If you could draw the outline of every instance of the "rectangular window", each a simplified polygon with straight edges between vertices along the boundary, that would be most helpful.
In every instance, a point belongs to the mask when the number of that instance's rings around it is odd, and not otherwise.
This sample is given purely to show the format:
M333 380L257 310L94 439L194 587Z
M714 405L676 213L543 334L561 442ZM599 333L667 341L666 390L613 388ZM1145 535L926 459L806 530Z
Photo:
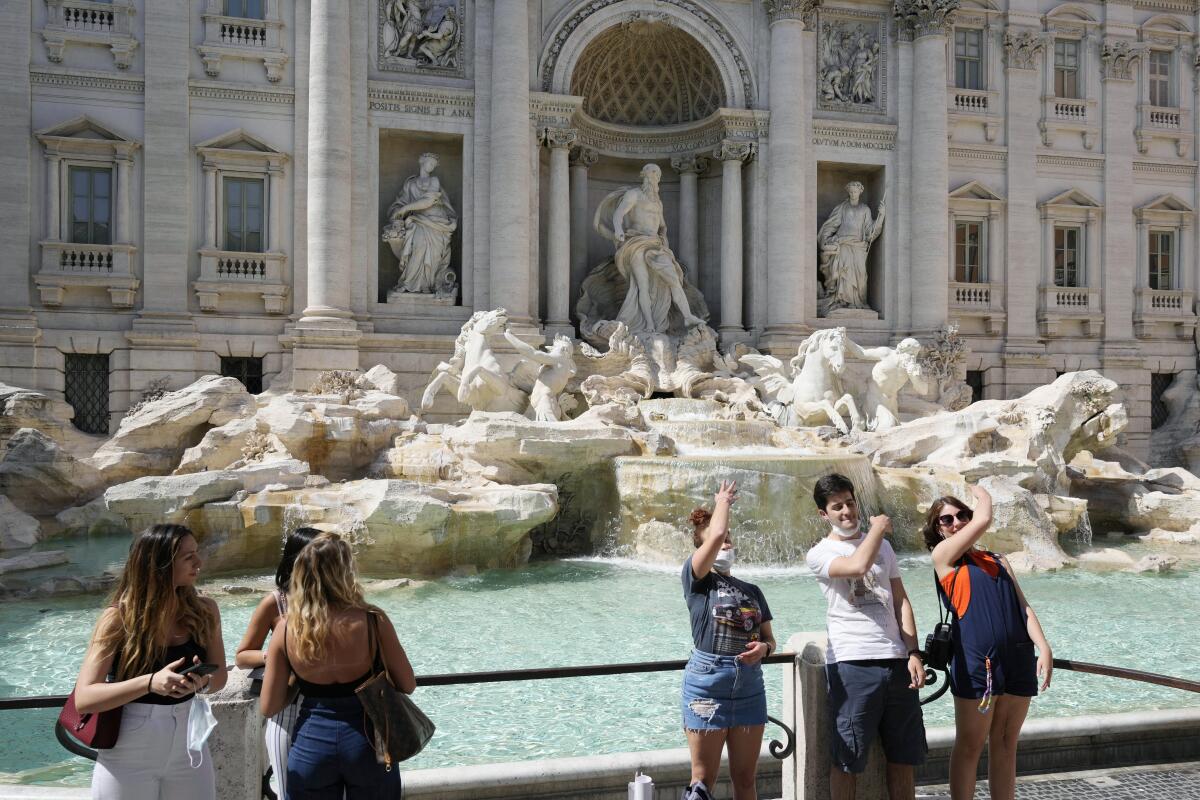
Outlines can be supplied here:
M1079 99L1079 42L1074 40L1056 39L1054 47L1055 81L1055 96L1060 98Z
M983 223L979 221L956 222L955 231L955 281L965 283L986 283L986 272L983 260Z
M984 89L982 67L982 31L975 29L955 29L955 87L962 89L980 90Z
M264 179L235 178L228 177L223 179L224 193L224 212L225 250L237 252L264 252Z
M1149 101L1152 106L1169 107L1173 105L1171 97L1171 51L1154 50L1149 53L1148 66L1149 90Z
M1161 427L1169 418L1169 411L1162 397L1172 384L1176 376L1176 373L1151 373L1151 430Z
M229 357L221 356L220 361L220 372L221 376L237 378L244 386L250 394L260 394L263 390L263 359L259 357Z
M111 244L112 180L112 169L105 167L90 167L70 166L68 172L70 220L70 242L84 244Z
M1081 229L1077 227L1054 227L1054 285L1061 287L1080 287L1082 278L1080 243L1081 243Z
M226 0L225 5L225 16L251 19L264 19L264 0Z
M65 354L65 400L75 411L72 423L78 429L87 433L108 435L109 431L109 354Z
M1149 231L1149 267L1148 284L1151 289L1160 290L1174 290L1173 279L1174 233L1170 231Z

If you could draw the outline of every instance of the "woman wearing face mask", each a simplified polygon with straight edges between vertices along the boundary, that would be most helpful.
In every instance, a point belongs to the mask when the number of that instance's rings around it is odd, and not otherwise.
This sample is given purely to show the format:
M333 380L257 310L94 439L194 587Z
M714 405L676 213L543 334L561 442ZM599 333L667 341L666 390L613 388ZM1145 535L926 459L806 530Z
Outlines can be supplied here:
M974 486L975 510L953 497L942 497L931 505L923 531L925 545L931 550L939 597L950 612L955 635L949 677L955 704L956 736L950 760L950 790L954 800L967 800L974 796L978 763L985 743L989 748L988 776L990 796L998 800L1012 800L1015 792L1017 741L1033 695L1049 687L1053 665L1052 654L1035 612L1024 597L1006 557L973 547L991 523L991 497L982 487Z
M262 599L253 613L246 632L238 646L235 658L236 665L244 670L265 667L266 651L263 646L269 634L279 619L287 614L287 594L295 560L301 549L322 532L312 527L300 527L286 538L275 578L276 589ZM277 797L286 797L287 753L291 736L303 698L299 695L279 712L267 719L265 730L267 754L277 788Z
M100 751L93 773L92 796L96 800L214 800L215 774L204 741L213 721L206 705L192 702L196 691L214 691L224 687L227 677L218 608L213 600L199 596L195 587L201 564L196 540L185 526L159 523L136 537L116 588L98 622L75 686L76 705L79 713L95 713L123 706L119 737L114 748ZM180 675L185 666L205 662L221 666L209 676ZM105 682L110 671L115 673L114 683Z
M737 498L735 482L721 482L712 512L700 507L691 513L695 551L682 567L682 585L691 620L694 648L684 674L682 696L683 722L690 749L692 768L691 785L683 796L689 800L708 800L718 777L722 749L727 746L735 800L756 800L756 767L768 714L760 662L777 648L769 623L773 616L759 587L731 576L736 554L728 530L730 508Z

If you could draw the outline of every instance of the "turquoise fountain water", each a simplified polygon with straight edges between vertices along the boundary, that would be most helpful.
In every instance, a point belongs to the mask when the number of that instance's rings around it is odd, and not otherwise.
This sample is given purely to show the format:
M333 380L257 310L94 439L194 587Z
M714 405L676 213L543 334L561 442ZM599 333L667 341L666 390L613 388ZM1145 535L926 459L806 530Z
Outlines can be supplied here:
M370 595L391 615L419 674L684 658L691 645L677 566L657 568L615 558L538 563L522 569L438 580ZM679 673L419 689L416 698L439 726L433 742L409 768L445 766L683 746L678 707ZM1200 681L1193 620L1179 610L1200 608L1200 569L1172 575L1096 574L1078 570L1022 578L1022 586L1040 614L1057 656L1168 673ZM96 597L5 604L0 627L0 696L64 693L71 687L101 600ZM68 758L52 737L53 712L3 712L4 747L0 748L0 782L84 784L91 773L87 762ZM1059 672L1049 692L1033 702L1031 715L1044 717L1200 704L1200 696L1107 678ZM761 585L775 616L774 628L782 642L791 633L823 629L825 607L813 578L803 568L738 569L738 574ZM931 628L936 616L928 559L909 554L901 564L922 633ZM229 661L259 594L219 596ZM782 667L767 668L769 704L777 716L781 705ZM945 697L926 709L928 725L950 724L952 707ZM219 577L208 582L214 587L246 581Z

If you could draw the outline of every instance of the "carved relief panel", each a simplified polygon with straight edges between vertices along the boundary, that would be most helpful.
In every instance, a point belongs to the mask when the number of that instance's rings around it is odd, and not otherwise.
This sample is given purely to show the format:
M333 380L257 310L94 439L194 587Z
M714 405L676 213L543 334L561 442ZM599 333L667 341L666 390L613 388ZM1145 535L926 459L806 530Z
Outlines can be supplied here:
M850 9L823 8L819 11L818 40L817 96L819 109L877 114L886 113L886 86L888 46L884 15Z
M380 70L461 77L466 75L465 29L467 21L466 0L378 0L377 19L377 63Z

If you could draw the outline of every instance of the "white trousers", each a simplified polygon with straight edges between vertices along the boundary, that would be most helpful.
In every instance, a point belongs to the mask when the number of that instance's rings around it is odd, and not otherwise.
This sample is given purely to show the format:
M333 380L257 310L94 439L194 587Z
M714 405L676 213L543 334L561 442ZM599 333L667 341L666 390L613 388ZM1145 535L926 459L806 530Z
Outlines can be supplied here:
M211 757L206 744L201 765L194 769L190 766L187 748L188 722L191 700L177 705L127 704L123 710L120 733L115 748L101 751L93 771L92 800L215 800L215 775Z
M294 702L286 706L276 714L268 718L265 725L265 740L267 756L272 770L272 778L277 796L281 800L286 797L287 757L293 731L298 718L300 706L303 700L303 696L298 696Z

